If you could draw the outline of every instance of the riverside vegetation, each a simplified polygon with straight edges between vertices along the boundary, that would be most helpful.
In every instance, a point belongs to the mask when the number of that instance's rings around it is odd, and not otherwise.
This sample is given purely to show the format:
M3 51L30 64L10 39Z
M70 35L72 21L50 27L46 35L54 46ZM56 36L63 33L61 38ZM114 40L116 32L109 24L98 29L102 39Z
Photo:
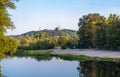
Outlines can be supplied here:
M70 31L74 33L72 34L70 34L66 32L64 32L58 28L57 28L53 31L47 32L43 31L43 32L38 31L37 33L29 34L31 35L24 34L24 36L19 36L15 37L11 36L5 36L5 33L7 29L14 29L15 27L11 19L7 10L7 8L14 9L16 8L14 2L19 0L13 0L15 1L8 0L6 1L0 0L0 21L3 21L1 22L0 23L0 30L1 28L0 35L0 55L1 59L4 55L5 54L9 54L13 55L16 51L17 50L34 50L49 49L53 49L56 47L61 47L62 49L71 48L92 48L103 49L120 50L120 29L120 18L118 15L114 14L110 14L108 18L105 17L100 15L101 14L96 13L85 15L81 18L79 20L79 24L78 22L79 29L76 33L76 31ZM51 33L51 34L48 33L52 32ZM58 35L53 35L56 34ZM61 32L63 33L60 33Z
M19 41L19 45L18 49L36 50L45 49L54 49L56 47L61 47L62 49L71 48L91 48L102 49L115 50L119 50L120 48L120 29L120 17L118 15L114 14L109 14L111 15L107 18L96 13L92 14L85 15L81 18L80 18L78 25L79 25L79 30L77 31L73 31L71 30L72 33L66 33L62 30L56 29L52 31L51 30L47 30L39 31L35 33L32 34L32 33L27 35L27 32L24 36L20 36L14 37Z
M51 54L52 50L50 49L54 49L56 47L61 47L62 49L71 48L71 49L78 48L88 48L105 49L116 50L120 50L120 19L119 15L114 14L110 14L108 18L105 17L100 15L101 14L96 13L85 15L81 18L80 18L78 23L79 29L78 31L73 31L73 34L70 34L66 32L63 32L57 28L53 31L53 34L48 34L51 32L40 32L34 33L30 35L18 36L6 36L5 33L6 33L8 29L14 29L15 27L13 23L7 10L10 9L14 9L16 8L15 3L19 0L0 0L0 61L4 56L5 54L9 55L20 56L30 56L36 58L38 59L36 60L47 59L51 59L52 55L53 56L59 57L66 60L78 60L82 61L83 60L81 67L82 65L84 69L90 70L84 65L88 65L83 61L85 60L94 60L99 63L100 61L98 60L109 61L107 60L114 61L120 61L120 59L102 58L94 58L86 56L80 55L82 56L76 56L68 54L64 55L53 55ZM1 73L1 66L0 69L0 77L4 77ZM89 73L90 72L84 70L81 72L85 73ZM119 72L118 67L116 68L115 69L115 71ZM119 63L116 65L114 66L119 66ZM58 35L54 36L54 33ZM44 49L49 49L47 50L42 50ZM110 75L114 72L108 74L110 74ZM114 68L112 69L109 70L113 70ZM105 69L100 69L103 70ZM118 76L120 76L119 74ZM61 32L63 33L60 33ZM79 68L78 69L79 71Z
M5 35L5 31L6 33L7 29L14 29L15 27L12 21L11 20L10 16L7 10L10 9L15 9L16 7L14 3L15 2L19 0L0 0L0 59L4 57L4 53L6 53L6 52L11 54L11 55L16 52L16 50L18 46L18 41L16 39L6 36Z
M61 47L62 49L71 48L71 49L78 48L94 48L115 50L119 50L119 40L115 41L115 40L120 38L116 36L119 36L119 30L115 30L120 28L116 26L119 26L118 22L119 20L119 16L115 15L116 14L111 14L108 18L108 19L105 19L104 16L100 16L99 14L88 14L88 16L83 16L83 19L81 18L78 24L80 28L78 32L76 31L65 29L64 30L58 29L57 28L54 30L45 30L33 32L34 31L30 32L20 35L16 36L10 36L15 39L18 45L17 52L16 54L18 55L22 55L21 54L25 56L26 55L36 56L40 56L47 55L45 56L51 55L50 52L52 51L46 53L46 48L48 52L49 50L47 49L53 49L57 47ZM111 23L117 24L113 26L115 26L114 32L113 33L115 34L108 34L111 32L108 32L113 25L109 25L111 19ZM65 56L69 57L70 60L70 56L74 61L75 57L72 56L74 55L64 55ZM113 40L115 44L113 44L109 43L110 41L111 39L111 43ZM105 60L110 60L112 59L104 58L102 59ZM110 40L107 36L109 35L109 37L112 37ZM81 59L83 58L76 57L76 60L77 58ZM8 52L6 52L6 54L11 54ZM90 57L89 57L85 59L87 60L88 58L91 59ZM97 33L99 33L100 36L99 37ZM103 20L104 18L104 24L103 22L102 18ZM42 52L38 52L40 51L38 50L43 51ZM88 37L92 37L93 38L88 38ZM108 43L108 38L109 40L109 42ZM45 48L45 52L43 52L44 51ZM97 18L99 19L94 19ZM99 31L101 32L96 32ZM63 54L62 56L63 58ZM82 55L81 57L83 57ZM108 21L109 20L109 23ZM102 29L104 30L101 30ZM118 33L115 33L116 32ZM85 35L82 35L83 34Z
M114 58L100 57L102 58L98 57L91 57L83 55L79 55L65 54L52 54L53 49L48 49L46 50L20 50L15 53L14 56L21 57L33 57L37 59L37 60L46 59L48 58L49 59L53 57L61 58L61 59L73 61L75 60L80 61L86 61L90 60L95 61L107 61L120 62L120 58Z

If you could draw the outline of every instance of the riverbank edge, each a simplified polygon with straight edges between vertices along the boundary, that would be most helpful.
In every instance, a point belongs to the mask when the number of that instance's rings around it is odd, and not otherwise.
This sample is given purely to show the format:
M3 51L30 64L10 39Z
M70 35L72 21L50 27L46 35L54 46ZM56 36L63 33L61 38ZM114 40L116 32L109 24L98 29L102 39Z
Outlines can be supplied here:
M57 48L59 49L54 49L52 53L51 51L51 54L58 55L65 55L69 54L67 55L78 56L84 56L89 58L87 59L94 60L108 61L119 61L120 63L120 51L115 51L107 50L103 50L89 49L63 49Z
M90 60L103 61L115 61L120 62L120 58L116 58L104 57L99 57L91 56L80 54L74 55L76 54L64 53L64 54L59 51L61 53L59 54L60 53L55 53L56 51L56 49L52 49L48 50L26 50L23 52L21 52L23 53L18 55L17 53L17 55L15 54L17 56L21 56L19 55L24 56L36 56L34 57L40 56L38 57L43 56L49 57L47 56L59 57L65 60L74 60L83 61ZM29 54L29 52L32 52L30 51L37 52L35 51L40 52L36 54L36 53ZM62 50L61 48L61 51L65 51L67 50ZM73 52L73 49L69 49L72 50ZM57 50L58 50L58 49L57 48ZM41 51L42 51L42 52L41 53ZM24 54L24 52L25 52L25 53ZM27 52L27 53L26 54L26 52ZM98 53L98 55L99 55L99 54Z

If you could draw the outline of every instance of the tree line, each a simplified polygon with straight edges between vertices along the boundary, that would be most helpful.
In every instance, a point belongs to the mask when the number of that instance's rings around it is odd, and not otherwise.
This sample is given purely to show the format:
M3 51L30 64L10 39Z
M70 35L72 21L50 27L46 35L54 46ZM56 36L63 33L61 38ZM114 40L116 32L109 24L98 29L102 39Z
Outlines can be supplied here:
M15 9L16 7L14 3L15 2L19 0L0 0L0 58L4 56L4 53L7 53L12 54L16 52L17 48L20 49L49 49L57 47L59 47L59 46L64 49L67 48L92 48L105 49L120 50L120 19L119 15L114 14L110 14L109 17L106 17L101 15L97 13L85 15L79 19L79 23L78 24L79 28L78 33L77 31L78 36L74 36L74 37L67 35L68 34L57 36L51 37L49 36L45 33L39 33L35 35L30 36L26 36L22 37L14 38L6 36L5 35L7 29L14 29L15 27L12 21L11 20L10 16L7 10L8 8L11 9Z
M52 49L56 47L61 47L62 49L71 48L92 48L103 49L120 50L120 17L118 15L114 14L110 14L109 17L106 17L101 15L97 13L92 13L94 14L89 13L91 14L85 15L79 19L79 24L78 22L79 29L77 33L79 35L73 37L67 34L65 34L57 36L53 36L53 37L47 35L49 34L42 32L41 34L40 32L34 35L30 36L26 36L17 38L17 39L19 42L19 48L36 49Z
M87 15L85 15L81 18L79 20L79 24L78 22L79 28L78 35L80 39L78 43L79 48L92 48L107 49L116 50L120 50L120 19L119 15L114 14L110 14L108 18L97 13L91 14L91 13Z
M47 49L54 49L56 47L61 47L62 49L71 48L77 47L78 43L78 39L79 39L77 35L73 37L71 37L71 36L66 34L64 35L57 36L51 37L47 35L49 34L45 33L41 32L43 33L39 32L37 34L30 36L25 35L27 36L22 36L15 38L18 40L19 44L18 50L19 49L32 50Z

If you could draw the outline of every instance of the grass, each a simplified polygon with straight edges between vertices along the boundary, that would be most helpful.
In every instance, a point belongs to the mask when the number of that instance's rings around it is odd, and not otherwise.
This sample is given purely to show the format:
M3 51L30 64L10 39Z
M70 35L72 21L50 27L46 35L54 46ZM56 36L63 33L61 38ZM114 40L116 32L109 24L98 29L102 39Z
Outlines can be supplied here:
M109 61L120 62L120 58L112 58L102 57L104 58L99 58L100 61Z
M93 58L88 56L80 55L79 56L77 55L65 54L61 55L52 55L58 57L59 57L65 60L70 60L70 61L74 60L83 61L89 60L93 60Z
M51 50L19 50L13 55L20 56L50 56L50 53L53 51Z
M116 62L120 62L120 58L109 58L105 57L101 58L97 57L91 57L83 55L74 55L68 54L65 54L61 55L54 55L52 56L60 57L60 58L65 60L69 60L73 61L71 60L84 61L92 60L97 61L107 61Z
M14 55L19 56L28 56L37 57L35 58L39 57L43 59L43 58L52 57L60 57L61 59L68 60L72 60L85 61L90 60L103 61L115 61L120 62L120 58L109 58L105 57L101 58L97 57L91 57L83 55L78 55L80 56L76 55L66 54L61 55L55 54L56 55L51 54L52 50L26 50L22 51L24 50L18 50L20 51L16 51L18 52Z
M24 53L29 54L33 55L31 54L36 55L41 55L41 54L45 55L49 55L52 51L53 50L25 50Z
M55 55L51 54L52 50L23 50L25 51L20 50L16 52L18 53L14 54L17 56L27 56L40 57L45 57L43 58L48 57L59 57L65 60L80 60L78 61L85 60L93 60L93 58L91 57L85 56L83 55L77 56L69 54L59 55Z

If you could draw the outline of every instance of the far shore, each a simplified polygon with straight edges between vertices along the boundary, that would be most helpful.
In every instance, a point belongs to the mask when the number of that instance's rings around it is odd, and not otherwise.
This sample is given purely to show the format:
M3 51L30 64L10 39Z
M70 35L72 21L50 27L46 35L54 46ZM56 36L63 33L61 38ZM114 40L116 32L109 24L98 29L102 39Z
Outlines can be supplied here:
M102 50L88 49L64 49L64 50L59 48L58 49L54 49L51 53L52 54L56 55L54 54L60 55L65 54L78 55L83 55L91 57L96 57L105 58L103 57L110 58L120 58L120 51L114 51L106 50Z

